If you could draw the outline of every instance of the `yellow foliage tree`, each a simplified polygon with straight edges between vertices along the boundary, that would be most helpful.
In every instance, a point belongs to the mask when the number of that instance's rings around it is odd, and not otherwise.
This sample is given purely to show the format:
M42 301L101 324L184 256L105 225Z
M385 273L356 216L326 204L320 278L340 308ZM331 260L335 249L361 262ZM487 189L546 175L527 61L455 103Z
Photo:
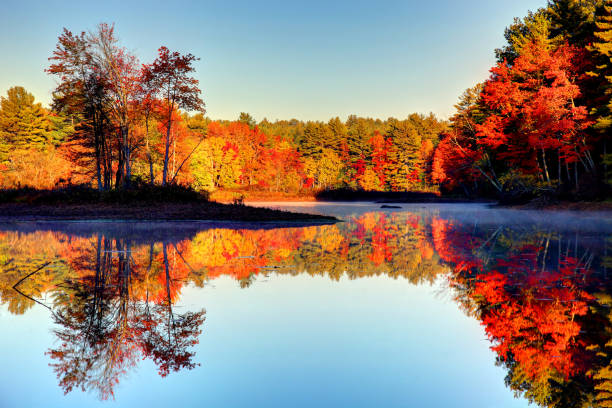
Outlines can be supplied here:
M194 188L202 190L211 191L221 188L232 188L238 186L241 173L241 167L237 148L222 138L217 136L206 139L201 146L193 155L191 161L192 172L194 179Z

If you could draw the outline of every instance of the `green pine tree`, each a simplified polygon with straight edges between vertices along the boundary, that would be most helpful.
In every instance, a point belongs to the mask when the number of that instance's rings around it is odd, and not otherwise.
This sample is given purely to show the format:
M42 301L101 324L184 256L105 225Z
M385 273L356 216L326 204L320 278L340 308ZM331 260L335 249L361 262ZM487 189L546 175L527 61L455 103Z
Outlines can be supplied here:
M370 129L366 120L362 118L357 118L355 115L351 115L347 120L347 142L349 157L352 164L362 158L368 158L371 154L371 147L368 142L374 131Z
M534 41L544 43L548 46L554 45L559 39L552 39L551 32L551 23L549 15L545 9L541 9L534 13L530 11L524 19L515 18L513 24L506 28L504 35L508 45L495 50L498 62L506 61L511 64L520 54L522 49L527 44Z
M327 124L320 122L314 122L310 121L305 124L303 136L299 142L299 150L302 156L311 158L318 160L322 157L323 149L328 148L333 141L334 136Z
M603 2L602 0L554 0L549 2L547 13L551 21L550 34L551 38L559 37L573 45L584 46L590 42L592 34L595 29L595 18L596 10L600 7Z
M341 146L343 142L346 142L348 132L346 127L339 117L334 118L330 119L327 125L329 129L331 138L327 142L325 146L333 150L338 154L340 154Z
M591 112L597 120L594 126L604 137L603 160L606 170L610 169L612 165L612 152L607 152L607 147L610 127L612 126L612 0L606 0L604 6L599 8L597 14L595 24L597 28L594 34L596 40L587 48L592 54L596 62L596 69L589 74L597 79L599 83L598 89L600 94L598 99L601 100ZM612 174L607 172L608 183L612 184Z
M392 189L400 191L410 189L412 182L410 178L411 173L421 164L420 161L419 151L421 147L422 139L421 135L410 119L403 121L391 121L387 136L393 142L388 154L389 164L386 173L388 181Z
M29 93L22 87L11 87L7 93L7 97L0 98L0 160L4 161L11 150L34 148L43 149L49 145L57 145L65 134L60 130L66 126L62 119L49 115L42 107L40 103L35 103L33 95Z
M255 127L256 123L255 119L248 113L244 112L241 112L239 116L238 121L246 124L252 129Z

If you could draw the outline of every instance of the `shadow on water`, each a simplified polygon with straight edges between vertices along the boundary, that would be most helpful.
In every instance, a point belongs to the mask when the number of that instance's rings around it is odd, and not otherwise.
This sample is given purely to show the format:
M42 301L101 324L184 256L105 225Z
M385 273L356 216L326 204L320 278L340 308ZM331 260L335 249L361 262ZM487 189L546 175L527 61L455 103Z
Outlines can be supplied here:
M612 399L612 289L608 270L612 265L610 220L602 215L581 216L558 213L516 212L475 207L405 207L392 212L367 211L345 216L345 223L304 227L256 229L218 225L159 224L125 225L106 223L14 224L0 226L0 299L12 314L23 314L38 303L50 309L58 345L46 352L61 388L67 393L75 389L94 391L103 399L112 397L115 385L144 358L154 362L161 376L196 367L193 347L203 334L205 310L176 311L174 306L186 286L201 287L220 276L229 276L245 289L264 276L309 274L335 280L381 276L406 280L414 285L429 284L442 278L457 305L468 315L480 322L497 356L497 364L506 370L506 385L517 394L544 407L610 406Z

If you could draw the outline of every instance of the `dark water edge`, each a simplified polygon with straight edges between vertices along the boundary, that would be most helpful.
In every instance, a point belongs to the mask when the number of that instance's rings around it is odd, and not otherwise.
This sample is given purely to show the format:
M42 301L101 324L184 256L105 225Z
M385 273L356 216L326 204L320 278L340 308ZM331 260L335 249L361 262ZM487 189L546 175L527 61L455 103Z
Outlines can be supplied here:
M255 222L296 223L332 223L338 221L335 217L252 207L240 204L223 204L212 202L178 203L154 203L120 203L106 204L102 203L58 204L53 205L45 204L14 203L0 204L0 222L8 222L17 220L26 221L106 220L170 221L196 222L207 221Z
M378 191L369 191L345 189L330 190L322 191L315 195L316 201L370 201L380 203L495 203L495 200L488 198L470 198L458 196L446 196L428 192L400 192Z

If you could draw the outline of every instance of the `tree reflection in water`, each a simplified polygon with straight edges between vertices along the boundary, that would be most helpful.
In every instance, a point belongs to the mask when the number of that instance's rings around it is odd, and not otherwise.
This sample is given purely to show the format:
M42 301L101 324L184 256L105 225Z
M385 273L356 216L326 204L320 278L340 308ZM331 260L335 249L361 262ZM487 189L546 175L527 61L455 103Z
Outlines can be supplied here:
M516 393L541 406L553 407L612 406L612 377L610 373L612 339L610 285L606 270L610 260L605 256L607 244L604 237L584 236L574 231L568 232L534 228L520 231L515 228L500 227L483 231L468 225L454 224L446 220L432 219L432 234L436 249L442 259L451 266L450 282L455 291L456 299L468 313L481 321L496 353L498 364L507 369L506 384Z
M103 400L113 395L113 388L128 371L135 366L139 358L151 358L158 367L160 375L165 376L174 371L194 368L192 346L197 344L204 318L204 311L177 314L172 311L173 300L180 289L179 276L172 276L168 254L168 244L163 242L161 254L156 254L154 244L148 246L148 260L144 262L133 254L131 241L127 239L111 239L98 235L93 246L74 244L71 252L74 256L67 258L71 270L76 272L77 278L68 281L55 293L53 317L57 327L55 334L59 340L60 346L48 352L61 387L68 393L76 387L86 390L95 390Z
M186 284L200 287L212 279L229 275L244 289L257 281L258 276L307 274L325 276L333 280L383 275L396 279L403 278L414 284L430 284L443 277L460 308L481 322L501 366L507 370L506 384L518 394L539 405L552 407L587 406L612 406L612 299L607 271L611 261L607 254L609 243L603 234L586 234L575 228L557 228L528 222L522 226L462 221L433 213L402 212L386 214L374 212L353 217L341 224L298 228L254 229L205 229L182 236L137 234L34 230L26 234L10 230L0 233L0 297L12 313L22 314L45 295L54 319L59 346L48 351L53 368L65 393L77 388L98 392L101 398L111 397L115 386L140 358L152 359L162 376L196 366L193 346L197 344L204 322L204 310L178 314L173 308ZM11 287L29 274L19 285L21 294Z

